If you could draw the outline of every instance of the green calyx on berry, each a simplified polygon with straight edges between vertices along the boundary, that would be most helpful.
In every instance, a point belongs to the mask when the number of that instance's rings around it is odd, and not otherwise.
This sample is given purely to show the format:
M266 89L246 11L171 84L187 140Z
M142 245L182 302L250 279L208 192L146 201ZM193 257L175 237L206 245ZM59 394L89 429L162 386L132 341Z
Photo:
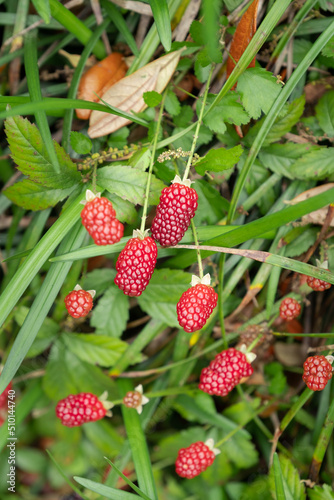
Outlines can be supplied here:
M132 237L135 238L139 238L140 240L144 240L145 238L149 236L149 229L147 229L143 231L139 229L135 229L137 230L133 230L133 233Z
M87 205L85 204L92 201L96 198L101 198L101 193L98 193L94 194L91 190L87 189L85 195L85 200L80 201L80 204L85 205Z
M87 290L86 292L90 294L92 298L94 298L96 294L96 291L94 290ZM76 291L82 290L82 288L78 283L74 288L75 292Z
M171 184L178 184L183 185L187 187L191 187L191 184L194 182L189 179L183 180L179 177L181 176L176 175L174 179L171 182Z

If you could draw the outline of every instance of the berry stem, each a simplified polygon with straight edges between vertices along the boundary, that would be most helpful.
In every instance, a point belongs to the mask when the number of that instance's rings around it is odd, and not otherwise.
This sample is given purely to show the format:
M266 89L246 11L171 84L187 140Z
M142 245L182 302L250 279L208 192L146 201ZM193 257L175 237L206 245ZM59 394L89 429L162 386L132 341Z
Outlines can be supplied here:
M148 178L146 188L144 203L143 212L141 222L140 231L144 232L145 228L147 213L148 207L149 193L150 187L153 168L156 149L157 149L158 136L161 124L162 117L164 106L165 99L167 91L165 91L163 95L158 116L157 125L153 142L150 162L148 174Z
M263 337L263 334L259 334L254 340L248 347L246 351L247 353L251 352L258 343Z
M97 191L96 185L97 185L96 181L97 177L97 161L94 165L93 169L92 178L92 190L95 195Z
M191 226L193 234L195 244L197 248L196 250L198 263L199 271L199 276L202 280L204 274L203 273L203 268L202 261L199 244L198 245L198 240L196 227L192 218L191 222Z
M209 89L211 79L214 68L214 65L212 65L211 68L205 89L205 92L204 92L202 104L195 131L192 145L183 178L182 180L185 181L188 177L192 162L197 142L199 135L200 128L202 124L202 119L204 114L205 106Z
M174 387L159 391L149 392L145 392L144 394L148 399L158 398L176 395L183 394L187 394L194 397L194 394L199 394L202 392L198 388L198 384L193 384L188 386L178 387ZM123 398L118 400L112 401L113 405L118 405L123 403Z

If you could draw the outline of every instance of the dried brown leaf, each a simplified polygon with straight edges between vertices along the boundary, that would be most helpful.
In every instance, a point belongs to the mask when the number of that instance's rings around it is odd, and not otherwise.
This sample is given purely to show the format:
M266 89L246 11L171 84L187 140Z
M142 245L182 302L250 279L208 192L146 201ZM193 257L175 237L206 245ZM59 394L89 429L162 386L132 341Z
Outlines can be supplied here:
M330 189L334 187L334 183L326 183L328 184L321 185L303 192L293 199L288 202L289 204L293 205L300 202L304 201L312 197L325 192ZM323 225L327 216L328 212L328 206L312 212L302 217L302 222L305 224L312 224ZM334 220L333 218L329 226L334 227Z
M182 49L166 55L156 60L141 68L134 73L122 79L110 87L101 97L106 102L112 106L129 113L134 112L141 112L147 107L143 98L143 94L148 91L155 91L161 93L167 85L173 75L183 49ZM94 138L109 134L132 122L122 117L98 111L93 111L90 118L90 126L88 130L88 135L92 138Z

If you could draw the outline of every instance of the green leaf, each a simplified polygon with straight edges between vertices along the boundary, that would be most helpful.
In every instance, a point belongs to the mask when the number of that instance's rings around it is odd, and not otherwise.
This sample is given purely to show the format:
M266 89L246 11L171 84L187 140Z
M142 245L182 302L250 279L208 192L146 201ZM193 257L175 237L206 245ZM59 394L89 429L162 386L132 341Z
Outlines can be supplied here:
M32 0L32 2L36 10L46 24L50 23L51 12L50 7L49 0Z
M201 22L194 20L196 21L193 21L190 27L190 34L193 40L199 45L204 45L205 43L205 37L202 23L199 23Z
M162 44L164 47L166 52L169 52L171 49L172 38L171 31L171 22L167 0L149 0L157 30Z
M216 224L224 215L228 210L228 202L223 198L218 190L203 179L200 179L195 181L193 186L198 194L198 203L202 210L197 210L194 219L195 226L201 226L204 224Z
M73 191L73 186L66 189L54 189L45 187L28 179L24 179L7 188L7 189L2 192L14 203L19 206L28 210L34 210L32 211L42 210L55 205L64 199Z
M190 287L191 275L182 271L177 271L166 269L158 270L156 269L153 274L149 284L147 288L137 300L141 308L151 316L156 319L161 320L171 326L179 326L178 324L176 312L176 305L180 297L185 290Z
M275 482L281 478L281 483L283 487L283 491L281 492L281 496L276 495L277 500L283 499L290 500L306 500L305 488L304 484L300 481L299 473L290 460L283 455L278 456L276 453L274 457L274 465L270 472L269 477L272 492L275 491ZM276 465L275 462L275 458L276 456Z
M155 91L148 91L143 94L143 98L146 105L150 107L155 107L161 103L162 99L162 95Z
M181 110L181 105L175 93L170 90L169 90L166 95L165 102L164 106L167 112L172 116L176 116L180 114Z
M115 284L107 290L99 301L97 305L93 310L90 322L91 326L95 327L98 335L103 334L112 337L120 337L125 329L129 316L129 299Z
M249 122L250 118L239 101L241 96L236 92L226 94L222 99L204 118L203 122L213 131L217 133L224 133L226 129L224 122L240 126ZM207 109L211 105L215 98L215 95L209 94L206 105ZM196 103L197 114L199 114L200 105L202 100L200 99Z
M191 106L187 105L182 105L180 113L176 116L174 116L173 121L177 128L178 127L183 127L188 126L191 121L192 123L194 112Z
M317 238L319 231L319 227L311 227L305 231L294 239L291 243L286 246L285 255L287 257L295 257L300 255L308 250L315 242Z
M277 453L274 453L272 471L273 469L274 474L274 478L275 484L274 482L275 489L273 486L272 489L272 493L274 496L276 500L287 500L285 494L283 481L282 472L279 461Z
M262 164L273 172L293 180L294 176L291 170L291 166L299 159L307 156L310 152L320 150L320 146L311 146L308 144L301 144L288 143L284 144L273 144L266 148L261 149L259 153L259 158Z
M310 500L334 500L334 491L329 485L325 484L321 487L316 485L313 489L308 488L307 490L308 496Z
M138 204L143 205L148 176L148 172L143 172L137 169L126 166L113 166L111 167L104 167L98 170L97 180L97 184L111 193L119 196L124 199L129 201L134 204ZM158 204L161 192L165 185L152 174L149 200L151 204Z
M149 166L151 157L151 153L150 149L146 148L142 148L134 153L129 159L128 161L128 165L142 171L145 171Z
M196 61L195 60L194 70L196 78L202 83L206 82L208 79L210 72L210 61L211 60L203 58L206 54L207 53L203 50L198 53ZM208 63L204 68L202 64L206 63Z
M238 162L243 152L243 148L239 145L235 147L228 150L224 148L214 149L209 150L206 156L202 158L194 164L196 170L200 175L204 175L206 171L220 172L231 168Z
M41 135L36 126L32 124L26 119L19 116L6 118L5 127L6 133L13 159L21 172L30 177L30 180L40 184L44 187L60 189L67 189L80 181L81 176L76 167L64 150L59 144L54 141L53 142L60 167L60 172L58 175L55 171L47 150L43 143Z
M334 57L334 37L332 37L327 43L323 49L322 52L323 55L327 57Z
M69 334L63 333L62 338L68 349L70 351L82 360L93 365L97 364L104 367L111 367L117 360L127 347L127 343L115 338L106 335L84 334L75 334L73 333Z
M280 92L281 87L274 75L262 68L249 68L239 78L237 86L237 89L240 93L242 102L247 112L252 118L257 119L261 116L261 112L268 113L273 103ZM256 96L254 94L254 89L257 89Z
M334 91L329 91L324 94L320 99L316 106L316 116L318 119L321 127L326 134L330 137L334 137L334 118L333 114L334 104Z
M71 377L67 367L66 358L66 347L61 341L57 341L53 346L50 352L45 374L43 378L43 389L50 399L54 400L58 400L63 398L70 394L77 393L77 387Z
M137 219L137 212L133 203L123 199L119 196L106 193L105 196L111 201L116 212L117 218L120 222L130 224L134 224Z
M323 179L328 176L334 174L334 148L330 148L322 147L321 149L311 152L305 156L298 159L292 166L290 171L293 176L298 179Z
M91 151L92 147L92 143L90 139L90 138L79 132L73 131L71 131L70 138L70 142L72 147L75 152L81 155L86 154L87 154Z
M96 297L98 297L104 293L110 286L113 282L116 275L116 271L112 269L105 268L101 269L97 269L85 275L82 286L84 290L96 290Z
M74 480L84 487L90 490L99 494L104 498L115 500L134 500L140 498L136 495L118 489L112 488L96 482L83 478L77 476L73 476Z

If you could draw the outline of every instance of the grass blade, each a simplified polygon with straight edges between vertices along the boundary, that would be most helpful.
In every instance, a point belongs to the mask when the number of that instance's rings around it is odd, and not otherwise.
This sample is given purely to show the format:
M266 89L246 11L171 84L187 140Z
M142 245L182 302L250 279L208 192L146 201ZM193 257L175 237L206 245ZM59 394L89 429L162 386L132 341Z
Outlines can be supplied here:
M282 472L279 460L277 453L274 454L273 464L274 472L275 484L276 496L276 500L286 500L284 489L283 479Z
M54 458L50 451L46 449L46 451L48 455L60 474L66 482L73 490L75 492L84 500L89 500L89 498L84 495L69 479L66 474Z
M74 476L74 480L86 488L101 495L105 498L112 500L134 500L140 498L137 495L110 487L104 485L81 477Z
M148 0L151 7L154 19L161 42L167 52L170 51L172 38L171 35L171 22L168 7L167 0Z
M137 412L133 409L128 408L122 405L121 408L128 438L130 445L137 478L140 489L146 493L152 500L158 500L152 470L146 439L143 430L140 418ZM129 380L119 379L117 382L122 398L127 392L133 389L131 382Z
M122 473L120 469L115 465L106 457L104 457L108 463L127 484L139 495L146 500L152 500L144 493L130 480Z
M333 432L334 424L334 399L333 399L330 406L327 416L319 437L312 459L310 470L310 476L309 476L312 481L318 481L319 472Z
M137 47L136 42L125 21L122 15L114 4L107 0L102 0L101 3L109 17L109 18L114 24L119 31L123 36L128 45L135 56L139 56L139 51Z

